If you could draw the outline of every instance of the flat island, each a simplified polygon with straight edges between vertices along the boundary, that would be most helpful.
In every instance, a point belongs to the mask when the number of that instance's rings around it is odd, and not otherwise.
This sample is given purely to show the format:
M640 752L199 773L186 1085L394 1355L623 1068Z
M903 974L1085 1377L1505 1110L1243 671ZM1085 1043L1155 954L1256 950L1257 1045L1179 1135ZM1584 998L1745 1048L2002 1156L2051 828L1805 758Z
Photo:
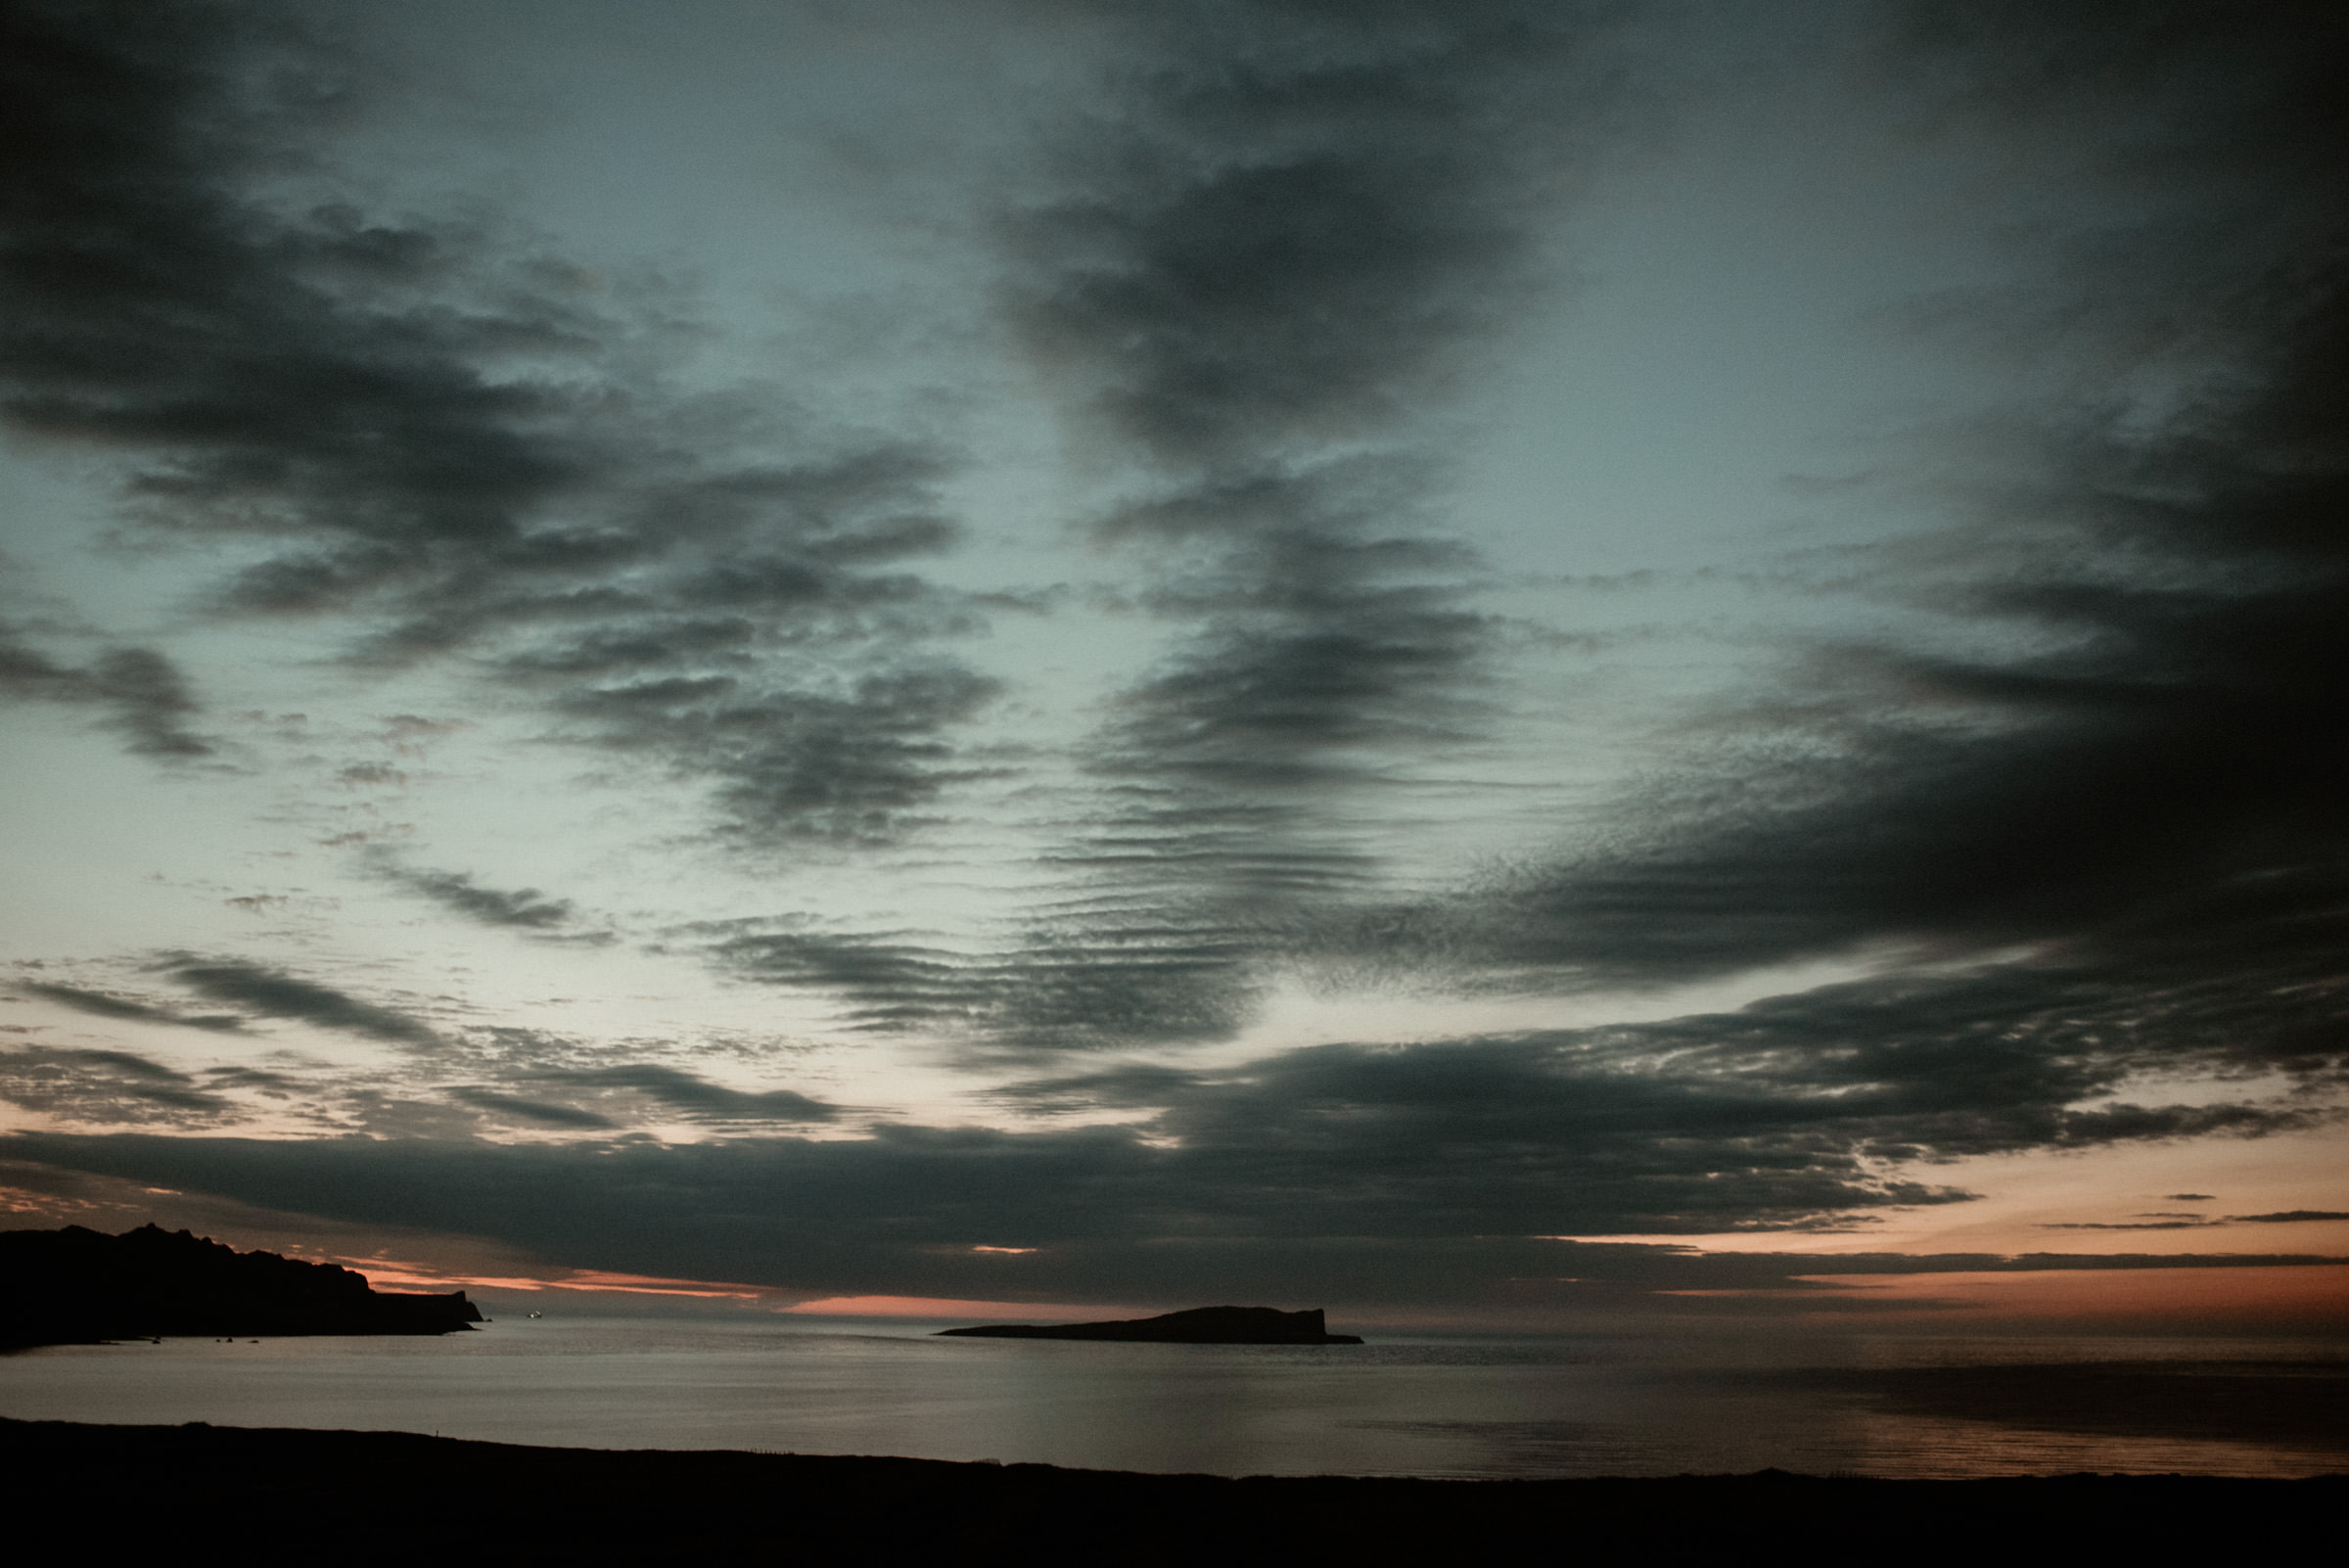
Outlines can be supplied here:
M334 1265L306 1262L266 1252L241 1253L206 1238L150 1224L115 1236L80 1227L0 1232L0 1349L165 1337L324 1335L435 1335L470 1328L482 1315L461 1291L445 1294L378 1293L362 1274Z
M1359 1336L1327 1333L1322 1309L1284 1313L1270 1308L1222 1306L1187 1310L1140 1319L1042 1325L990 1325L941 1330L946 1336L1167 1343L1302 1345L1362 1344Z

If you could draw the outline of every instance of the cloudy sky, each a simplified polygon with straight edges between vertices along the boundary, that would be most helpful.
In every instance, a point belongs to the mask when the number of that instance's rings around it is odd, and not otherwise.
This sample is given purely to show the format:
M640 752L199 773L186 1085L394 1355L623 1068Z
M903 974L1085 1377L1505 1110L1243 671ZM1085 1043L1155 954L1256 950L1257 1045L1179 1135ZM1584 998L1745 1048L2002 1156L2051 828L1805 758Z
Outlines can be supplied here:
M1429 1318L1566 1322L1582 1312L2138 1312L2340 1321L2349 1306L2349 922L2348 120L2330 77L2349 21L2310 4L1608 0L0 0L0 1191L24 1223L180 1223L425 1279L755 1291L759 1303L1306 1304Z

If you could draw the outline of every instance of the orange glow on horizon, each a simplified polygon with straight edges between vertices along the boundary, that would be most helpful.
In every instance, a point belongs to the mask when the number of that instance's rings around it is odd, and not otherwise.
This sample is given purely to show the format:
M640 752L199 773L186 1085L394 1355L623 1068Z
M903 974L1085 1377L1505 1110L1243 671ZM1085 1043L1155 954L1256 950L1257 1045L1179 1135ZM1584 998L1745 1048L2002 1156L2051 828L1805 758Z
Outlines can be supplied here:
M560 1291L633 1294L703 1299L759 1300L768 1293L760 1286L649 1276L595 1270L572 1269L550 1276L492 1275L434 1270L427 1266L378 1259L335 1257L329 1260L366 1275L371 1286L421 1290L442 1293L452 1290Z
M1865 1307L1858 1314L1834 1311L1834 1302L1814 1300L1825 1310L1805 1314L1807 1320L2053 1322L2106 1318L2130 1318L2171 1323L2212 1319L2313 1329L2349 1330L2349 1265L2169 1268L1912 1274L1805 1275L1804 1280L1842 1288L1843 1299Z

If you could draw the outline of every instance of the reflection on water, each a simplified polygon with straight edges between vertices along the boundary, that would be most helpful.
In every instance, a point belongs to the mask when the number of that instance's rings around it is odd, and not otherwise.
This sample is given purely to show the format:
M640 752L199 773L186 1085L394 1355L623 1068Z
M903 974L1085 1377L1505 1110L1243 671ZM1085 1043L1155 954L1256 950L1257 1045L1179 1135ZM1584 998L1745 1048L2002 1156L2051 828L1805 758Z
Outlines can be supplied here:
M0 1359L0 1415L104 1421L402 1429L515 1443L896 1454L1158 1471L1526 1476L1648 1475L1780 1469L1916 1477L2099 1471L2291 1476L2349 1470L2349 1364L2334 1347L2276 1341L1927 1339L1747 1342L1387 1337L1363 1347L1204 1347L934 1338L900 1323L572 1319L510 1320L449 1339L314 1339L52 1348Z

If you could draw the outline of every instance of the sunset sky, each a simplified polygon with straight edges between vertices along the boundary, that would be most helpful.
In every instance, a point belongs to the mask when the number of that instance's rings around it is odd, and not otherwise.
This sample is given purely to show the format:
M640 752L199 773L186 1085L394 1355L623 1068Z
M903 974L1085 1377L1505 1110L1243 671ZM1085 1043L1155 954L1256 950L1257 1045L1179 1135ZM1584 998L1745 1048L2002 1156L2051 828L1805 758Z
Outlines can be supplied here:
M0 1197L18 1224L167 1225L355 1263L386 1284L788 1308L1073 1313L1253 1301L1392 1322L2151 1320L2349 1326L2349 12L2296 0L0 0Z

